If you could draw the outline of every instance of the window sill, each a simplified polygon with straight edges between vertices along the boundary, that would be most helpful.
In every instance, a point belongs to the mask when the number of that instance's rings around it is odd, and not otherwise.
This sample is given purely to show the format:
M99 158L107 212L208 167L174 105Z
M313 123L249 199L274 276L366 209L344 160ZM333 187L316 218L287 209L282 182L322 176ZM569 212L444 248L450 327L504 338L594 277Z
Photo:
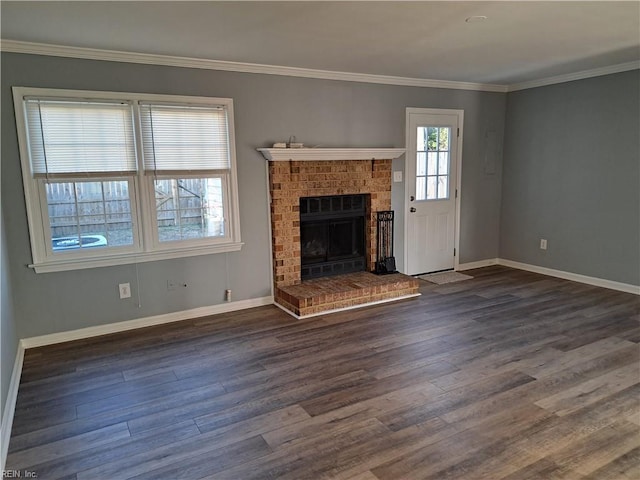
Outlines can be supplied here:
M91 258L48 261L29 265L29 267L34 269L36 273L46 273L113 266L139 263L171 259L213 254L240 251L244 244L240 242L235 242L203 247L194 247L187 249L172 250L152 252L129 253L120 255L102 256L98 256Z

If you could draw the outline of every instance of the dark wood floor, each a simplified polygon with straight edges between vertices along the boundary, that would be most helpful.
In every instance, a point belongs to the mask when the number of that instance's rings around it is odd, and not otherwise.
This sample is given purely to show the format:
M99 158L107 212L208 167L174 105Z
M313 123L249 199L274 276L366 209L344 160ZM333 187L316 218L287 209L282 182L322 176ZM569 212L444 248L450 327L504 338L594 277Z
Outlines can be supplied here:
M26 354L6 469L35 471L39 479L258 479L402 479L640 479L640 436L639 297L502 267L490 267L469 272L475 279L441 286L421 281L421 298L299 321L270 306L32 350Z

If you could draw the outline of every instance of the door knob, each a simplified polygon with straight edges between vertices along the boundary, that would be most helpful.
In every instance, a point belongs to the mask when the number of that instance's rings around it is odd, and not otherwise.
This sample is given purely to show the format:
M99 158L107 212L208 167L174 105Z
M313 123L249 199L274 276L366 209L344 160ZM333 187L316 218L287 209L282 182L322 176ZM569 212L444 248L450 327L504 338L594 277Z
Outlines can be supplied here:
M410 197L410 201L414 201L415 199L415 198L412 194Z
M411 207L410 210L411 214L412 213L416 212L416 208L415 207Z

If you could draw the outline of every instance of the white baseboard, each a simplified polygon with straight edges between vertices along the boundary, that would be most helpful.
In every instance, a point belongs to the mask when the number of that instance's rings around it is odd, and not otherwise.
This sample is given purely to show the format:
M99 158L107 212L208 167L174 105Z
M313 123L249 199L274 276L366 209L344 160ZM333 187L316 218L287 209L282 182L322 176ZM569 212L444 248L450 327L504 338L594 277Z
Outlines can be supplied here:
M493 265L500 265L564 279L586 284L615 290L633 294L640 295L640 286L598 278L570 272L553 269L530 264L523 263L501 258L494 258L460 264L456 267L456 271L461 271L485 267Z
M479 268L490 266L498 264L498 258L494 258L488 259L472 262L464 263L458 265L455 270L457 271L461 271Z
M499 258L497 263L500 265L541 274L555 277L573 281L586 284L615 290L633 294L640 295L640 286L613 281L559 270L523 263L505 259Z
M261 306L273 304L273 296L268 296L196 308L137 319L57 333L21 339L21 344L24 349L37 347L109 334L140 328L218 314Z
M24 349L19 342L6 400L0 428L0 472L3 472L5 468L12 426L20 381L24 357Z

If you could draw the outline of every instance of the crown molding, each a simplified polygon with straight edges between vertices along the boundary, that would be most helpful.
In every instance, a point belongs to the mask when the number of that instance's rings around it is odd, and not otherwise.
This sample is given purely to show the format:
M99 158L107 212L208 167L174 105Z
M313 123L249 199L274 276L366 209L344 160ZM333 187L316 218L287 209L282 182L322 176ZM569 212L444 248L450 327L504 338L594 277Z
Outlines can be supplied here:
M58 45L0 39L0 51L4 52L119 62L237 72L356 82L389 85L492 92L505 93L611 74L640 69L640 61L630 62L508 85L450 81L346 72L260 64L152 54Z
M509 85L507 91L511 92L567 82L595 77L611 74L640 69L640 61L629 62L603 67L550 77Z
M190 68L273 75L356 82L405 86L495 92L505 93L509 87L505 85L474 83L368 74L322 70L303 68L205 59L129 52L36 43L1 39L0 44L0 51L5 52L86 59Z

